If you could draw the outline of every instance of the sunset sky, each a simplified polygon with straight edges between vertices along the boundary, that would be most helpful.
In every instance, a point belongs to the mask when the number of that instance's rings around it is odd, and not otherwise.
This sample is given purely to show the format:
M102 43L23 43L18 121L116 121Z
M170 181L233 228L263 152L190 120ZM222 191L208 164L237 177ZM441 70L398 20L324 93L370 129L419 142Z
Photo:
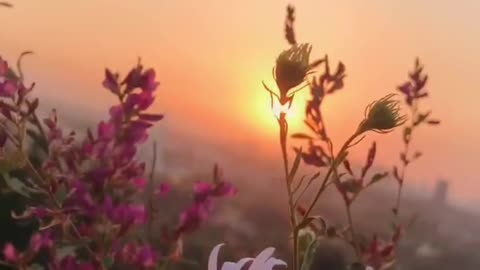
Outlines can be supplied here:
M318 57L328 54L332 63L342 61L348 67L345 89L328 99L324 108L329 130L338 146L354 129L363 116L364 107L373 100L395 91L395 87L406 79L416 56L420 57L430 77L428 88L432 96L423 106L433 110L433 115L442 120L442 126L421 130L415 135L414 145L425 152L425 156L409 170L409 175L420 185L429 186L439 178L451 180L453 197L464 202L475 202L480 184L478 164L480 129L480 30L480 1L417 0L387 1L382 0L344 1L305 0L301 1L257 0L223 0L191 1L141 0L132 1L96 0L67 1L63 0L12 0L15 9L0 9L1 36L1 55L13 62L23 50L34 50L35 54L24 61L28 79L37 81L37 93L48 106L63 103L59 111L81 117L100 116L115 99L100 87L105 66L125 74L141 56L144 65L155 67L161 83L155 110L167 116L164 125L187 132L196 138L214 143L238 145L239 152L244 144L253 145L265 158L279 155L276 124L269 107L269 98L261 84L262 79L273 86L271 72L276 56L288 46L283 37L283 25L286 3L293 3L297 9L296 33L299 42L310 42L313 46L313 56ZM352 155L354 160L362 161L370 140L378 140L381 166L390 167L397 161L400 148L400 133L370 136ZM290 131L301 131L303 106L307 91L296 97Z

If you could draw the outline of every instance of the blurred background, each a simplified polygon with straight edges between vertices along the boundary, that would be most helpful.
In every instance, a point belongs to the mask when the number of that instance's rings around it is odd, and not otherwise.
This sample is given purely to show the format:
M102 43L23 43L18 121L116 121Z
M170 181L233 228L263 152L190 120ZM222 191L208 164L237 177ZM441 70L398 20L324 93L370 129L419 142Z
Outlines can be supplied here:
M479 269L480 231L477 160L480 149L477 139L480 135L479 76L475 75L480 68L480 35L479 22L480 2L472 1L423 0L387 1L375 0L361 1L285 1L269 0L219 1L159 1L149 0L127 1L99 0L67 1L55 0L33 1L12 1L16 8L1 11L0 21L2 28L0 39L2 57L14 61L22 51L33 50L36 54L23 61L28 80L37 82L36 93L46 114L50 108L57 108L63 124L81 131L107 118L108 107L115 103L115 98L101 86L106 66L125 75L140 56L145 66L155 68L161 84L154 110L167 116L156 127L141 156L150 160L153 139L159 143L158 179L172 181L190 193L191 182L209 176L214 163L219 163L227 178L239 188L238 197L221 205L217 216L186 244L186 254L204 261L215 244L223 242L238 255L251 255L267 245L277 246L281 258L287 258L286 236L287 227L285 191L283 186L277 123L270 109L269 97L261 85L262 80L273 86L271 71L278 53L287 47L283 34L285 7L289 2L297 8L296 34L299 42L311 42L314 56L321 57L327 53L332 63L342 61L347 67L346 89L326 100L323 110L333 142L343 142L362 119L365 105L393 91L405 80L415 58L420 57L430 78L428 88L432 96L424 103L442 123L439 127L421 130L415 134L413 146L426 154L408 170L407 196L403 205L405 216L416 215L417 219L402 246L399 269L458 269ZM386 180L361 197L354 214L360 226L367 231L387 229L388 225L377 222L391 216L394 197L394 180ZM397 161L401 147L401 133L393 132L387 135L371 135L350 154L354 163L361 164L372 139L377 141L377 169L390 170ZM338 224L345 222L344 211L333 191L321 203L318 212ZM290 120L290 132L304 131L303 112L308 90L296 95ZM310 169L302 167L302 173L312 173ZM299 142L290 140L290 147Z

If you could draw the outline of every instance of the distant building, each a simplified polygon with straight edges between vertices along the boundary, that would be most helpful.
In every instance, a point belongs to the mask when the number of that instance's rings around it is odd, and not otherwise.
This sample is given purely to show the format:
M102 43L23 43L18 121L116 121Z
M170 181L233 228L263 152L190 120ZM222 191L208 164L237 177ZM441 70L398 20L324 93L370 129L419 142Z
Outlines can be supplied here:
M432 201L437 207L440 206L446 206L448 197L448 192L449 186L447 181L445 180L442 180L438 181L435 187L435 191L434 192Z

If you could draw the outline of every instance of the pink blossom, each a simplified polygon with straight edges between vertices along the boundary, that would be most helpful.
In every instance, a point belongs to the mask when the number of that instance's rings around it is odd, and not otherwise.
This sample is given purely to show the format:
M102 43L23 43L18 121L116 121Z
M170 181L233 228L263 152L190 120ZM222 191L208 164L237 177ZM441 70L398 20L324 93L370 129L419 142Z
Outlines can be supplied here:
M120 90L119 88L118 77L120 75L116 74L113 74L109 69L105 69L105 78L102 84L105 88L110 90L113 93L118 94Z
M4 77L7 74L8 70L9 66L8 68L8 63L0 57L0 77Z
M3 255L6 260L13 263L17 261L19 255L17 250L15 248L11 243L7 243L4 247L3 251Z
M17 86L15 81L9 80L4 81L6 82L0 83L0 96L3 97L13 97L17 90Z
M167 183L160 183L157 188L155 192L155 195L163 196L170 192L171 188Z
M108 123L103 122L103 121L98 124L98 135L99 139L104 140L110 140L114 137L115 133L115 129L113 125L109 123Z

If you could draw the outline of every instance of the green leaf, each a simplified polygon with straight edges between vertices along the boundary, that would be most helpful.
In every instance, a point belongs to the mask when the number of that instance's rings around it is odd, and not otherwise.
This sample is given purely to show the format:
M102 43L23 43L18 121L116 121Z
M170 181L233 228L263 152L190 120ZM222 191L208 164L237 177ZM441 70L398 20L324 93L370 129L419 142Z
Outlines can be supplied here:
M9 176L8 173L2 173L2 176L5 181L5 182L10 189L19 194L25 197L30 198L30 195L28 191L29 187L28 189L19 179L15 178Z
M56 253L56 257L60 260L69 255L75 255L76 247L74 246L62 246L64 247L57 248Z
M17 80L19 78L15 72L12 68L9 68L7 71L7 73L5 75L6 78L10 80Z
M105 269L109 269L113 264L114 262L112 258L108 257L107 257L102 260L102 264Z
M64 185L60 185L58 188L57 192L55 193L55 197L58 202L63 203L64 199L65 200L67 193L66 187Z
M299 231L298 240L298 249L300 258L303 257L309 246L316 238L317 237L315 233L310 228L306 228Z
M26 269L31 270L43 270L45 269L42 265L38 264L34 263L36 264L33 264L27 267L29 268Z
M297 154L292 167L289 174L288 180L288 184L290 184L292 182L299 167L302 156L302 149L300 148L298 152L297 150Z
M315 252L319 245L319 241L316 239L309 244L304 253L301 265L301 270L310 270L312 264L315 257Z
M0 159L0 173L9 173L10 171L24 167L26 160L25 161L25 156L23 152L16 150L18 151L11 152L6 154L6 158L2 159Z
M39 147L46 153L48 153L48 143L46 140L46 138L42 137L39 133L32 129L27 129L26 133L32 139L35 146Z

